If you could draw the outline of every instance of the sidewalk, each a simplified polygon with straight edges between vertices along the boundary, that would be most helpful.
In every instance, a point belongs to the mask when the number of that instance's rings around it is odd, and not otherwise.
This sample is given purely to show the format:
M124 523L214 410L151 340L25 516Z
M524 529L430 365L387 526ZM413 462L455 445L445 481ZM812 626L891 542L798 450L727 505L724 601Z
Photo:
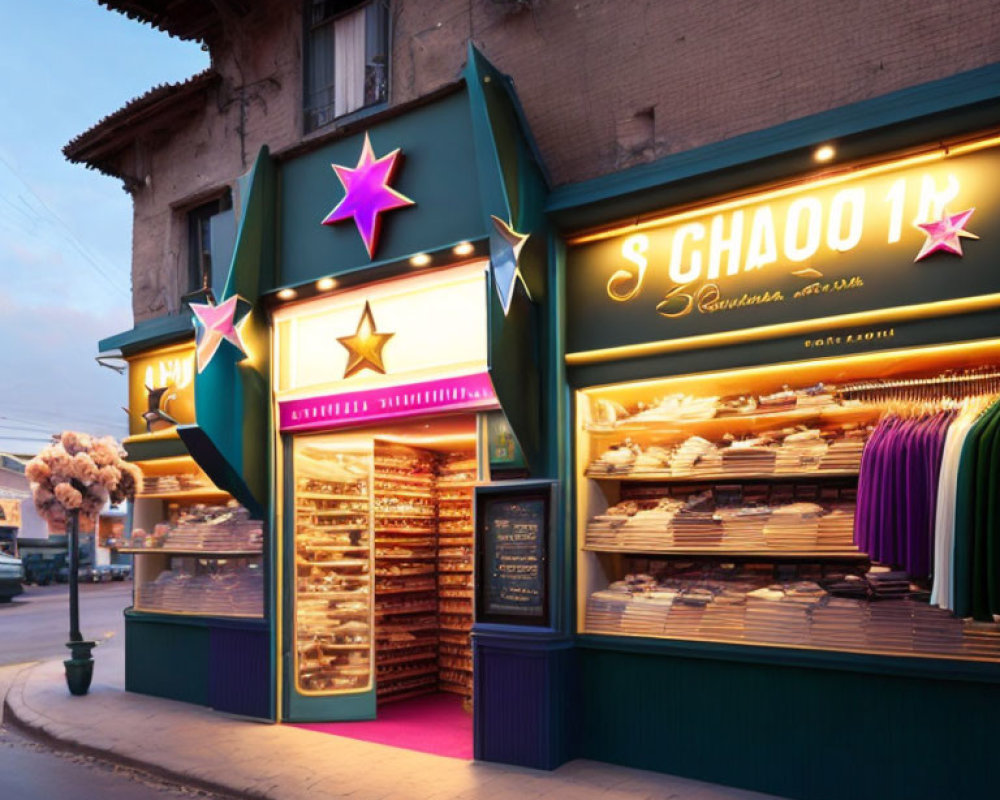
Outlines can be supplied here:
M285 726L239 720L198 706L124 692L123 651L97 651L94 683L88 696L76 698L67 693L61 660L26 666L16 671L5 699L6 721L68 749L85 752L209 790L243 797L279 800L314 800L349 797L355 800L470 800L477 798L523 800L565 798L575 800L633 800L640 798L687 800L764 800L771 796L674 777L580 760L569 763L551 773L429 755Z

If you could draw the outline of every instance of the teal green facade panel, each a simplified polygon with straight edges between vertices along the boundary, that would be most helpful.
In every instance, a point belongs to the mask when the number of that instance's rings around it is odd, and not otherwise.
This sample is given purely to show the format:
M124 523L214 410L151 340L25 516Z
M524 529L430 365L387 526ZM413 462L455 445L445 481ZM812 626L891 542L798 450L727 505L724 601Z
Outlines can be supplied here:
M279 263L278 286L289 286L367 268L375 263L403 259L415 253L485 236L486 231L480 208L479 190L467 93L460 91L401 116L374 122L367 132L377 159L399 148L402 154L390 186L415 202L415 205L382 213L381 234L374 257L370 259L355 225L349 219L330 226L320 223L344 196L344 190L331 164L355 167L361 155L365 133L361 132L333 142L282 164L280 179Z
M1000 715L1000 686L993 682L965 681L691 657L669 657L581 647L579 656L581 729L578 756L753 789L786 797L813 800L854 800L983 798L996 796L996 782L986 765L995 760L995 733Z
M209 705L210 630L203 622L188 624L156 621L126 614L126 690L139 693L203 705Z

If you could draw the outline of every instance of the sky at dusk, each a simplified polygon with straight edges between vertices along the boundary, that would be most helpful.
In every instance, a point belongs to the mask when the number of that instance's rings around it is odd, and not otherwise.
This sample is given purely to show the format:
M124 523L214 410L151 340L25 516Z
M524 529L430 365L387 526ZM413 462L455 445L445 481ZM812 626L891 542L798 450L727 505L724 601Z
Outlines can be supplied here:
M66 161L60 151L65 144L109 114L160 83L180 81L208 66L208 55L195 43L179 41L99 5L95 0L0 0L0 251L0 452L35 453L56 430L73 429L98 434L126 435L126 377L95 363L98 340L132 327L130 285L132 218L131 202L120 181Z

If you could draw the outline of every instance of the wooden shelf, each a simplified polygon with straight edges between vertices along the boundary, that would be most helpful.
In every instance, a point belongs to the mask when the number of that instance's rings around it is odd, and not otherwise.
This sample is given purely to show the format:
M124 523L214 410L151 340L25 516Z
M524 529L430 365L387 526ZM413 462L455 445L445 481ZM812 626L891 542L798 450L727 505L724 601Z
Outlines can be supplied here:
M376 554L375 558L377 561L384 560L414 561L431 560L437 559L437 554L413 555L382 555Z
M134 499L139 500L147 499L154 500L226 500L231 499L231 495L227 492L216 488L205 488L201 489L194 489L171 492L143 493L137 493Z
M344 526L346 525L316 525L299 521L297 524L304 524L323 531L344 532L352 532L356 531L365 533L369 530L367 525Z
M383 473L376 471L373 476L375 481L382 481L392 483L400 483L414 485L425 485L429 487L433 485L434 481L434 476L416 475L399 475ZM376 489L376 492L385 490Z
M433 651L425 654L415 653L393 658L387 658L379 659L380 665L393 665L401 663L419 662L431 660L436 660L437 656Z
M433 534L437 532L433 529L423 528L409 528L385 526L377 526L375 529L376 534L383 533L394 534L392 533L411 534Z
M718 416L700 420L668 421L631 421L627 419L615 426L587 428L583 431L591 436L602 438L632 434L685 437L697 434L709 439L718 438L727 433L760 431L792 426L814 421L821 425L843 425L873 420L882 414L882 409L874 406L846 406L829 405L821 407L792 408L759 413Z
M431 592L436 592L438 588L434 585L422 587L402 587L380 588L376 588L376 596L383 595L406 594L410 593Z
M294 513L316 516L327 516L331 517L344 516L367 516L369 512L365 510L324 509L317 509L305 507L297 507Z
M816 470L796 473L759 473L735 475L723 473L711 473L691 475L674 475L668 472L652 472L632 473L628 472L602 473L587 471L584 476L589 479L602 480L647 482L692 483L738 483L754 481L776 482L781 481L804 481L821 479L832 479L857 478L859 474L858 470Z
M439 641L438 636L432 636L426 637L423 636L412 639L393 641L377 640L376 647L377 651L382 652L390 652L405 649L409 649L422 646L427 646L436 645Z
M326 561L313 561L298 556L296 560L296 564L301 564L306 566L327 567L352 567L366 566L370 563L368 559L345 559Z
M412 614L425 614L437 611L437 600L430 600L421 605L416 605L406 608L380 609L376 607L375 612L375 616L394 616Z
M461 684L456 684L448 682L439 681L438 686L438 690L464 696L468 696L471 692L472 688L471 686L465 686Z
M704 547L696 548L644 548L584 545L583 550L590 552L621 553L639 556L658 556L711 557L720 556L746 558L765 558L776 559L783 558L824 560L829 559L854 559L864 561L870 560L869 556L864 552L839 549L824 550L819 548L807 550L717 548Z
M209 558L248 557L259 556L263 554L261 549L253 550L246 549L236 550L215 550L184 548L148 547L127 547L118 548L118 552L128 554L153 554L187 556L199 556Z
M367 494L329 494L313 492L306 492L296 491L293 496L302 499L310 499L336 501L344 501L363 502L368 503L369 498Z
M395 519L393 518L412 519L433 519L437 516L433 513L413 512L391 512L376 510L374 515L378 518Z

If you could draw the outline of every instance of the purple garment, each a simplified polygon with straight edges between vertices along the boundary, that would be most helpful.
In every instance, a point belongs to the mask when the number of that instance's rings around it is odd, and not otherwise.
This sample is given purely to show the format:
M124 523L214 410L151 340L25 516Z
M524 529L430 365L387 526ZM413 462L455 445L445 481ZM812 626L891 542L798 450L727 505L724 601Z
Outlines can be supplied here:
M929 576L933 557L933 541L939 473L945 437L956 412L950 410L920 417L902 418L890 413L879 422L865 446L860 470L855 521L855 544L876 561L901 567L915 577Z

